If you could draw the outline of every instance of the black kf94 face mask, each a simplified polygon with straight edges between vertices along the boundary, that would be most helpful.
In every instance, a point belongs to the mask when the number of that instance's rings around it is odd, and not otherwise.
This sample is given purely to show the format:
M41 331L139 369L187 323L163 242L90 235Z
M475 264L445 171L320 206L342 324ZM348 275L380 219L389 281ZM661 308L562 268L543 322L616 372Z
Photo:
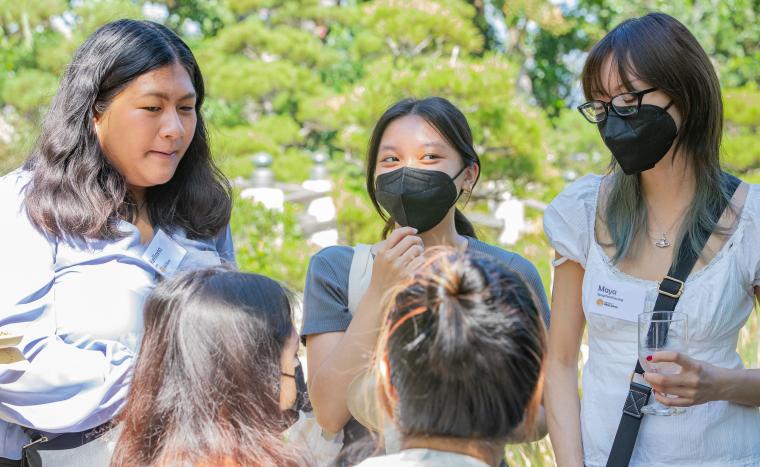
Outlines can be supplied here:
M284 374L283 372L283 376L291 377L295 379L296 389L296 398L292 407L284 411L285 417L285 426L283 426L283 430L287 429L295 423L298 420L300 411L309 412L313 410L309 399L307 385L303 369L300 363L295 368L294 375Z
M376 198L378 202L392 217L399 225L414 227L420 233L431 229L441 222L452 206L456 203L461 193L456 187L454 180L467 168L466 164L453 178L443 171L429 170L405 167L380 175L376 179Z
M627 175L637 174L654 167L667 153L671 147L677 135L677 128L674 120L667 112L672 102L664 108L653 105L643 104L636 115L628 117L622 117L610 112L605 120L597 124L605 144L610 150L623 171Z

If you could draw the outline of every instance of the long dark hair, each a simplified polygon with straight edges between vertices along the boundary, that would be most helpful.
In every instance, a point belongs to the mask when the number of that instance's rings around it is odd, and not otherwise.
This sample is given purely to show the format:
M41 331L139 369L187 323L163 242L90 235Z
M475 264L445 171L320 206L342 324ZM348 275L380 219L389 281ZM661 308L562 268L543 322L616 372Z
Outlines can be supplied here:
M380 397L388 413L392 413L400 432L407 437L430 436L465 438L489 441L503 441L524 420L532 427L541 397L545 334L542 320L533 295L519 275L484 255L471 255L448 248L435 248L427 252L427 262L413 278L395 290L381 335L377 356L385 359L389 374L379 376Z
M684 25L671 16L660 13L651 13L642 17L626 20L617 26L592 48L585 63L581 78L585 95L590 100L594 94L605 94L602 72L604 62L610 57L627 91L635 89L628 77L633 76L641 79L664 92L671 100L683 117L674 146L674 155L687 157L689 169L695 172L697 190L675 247L677 252L684 235L688 233L690 241L689 245L699 256L704 239L702 232L711 232L717 220L715 206L728 200L727 189L720 166L719 157L723 123L723 109L719 80L707 55L696 39ZM605 221L616 251L612 261L618 262L629 253L637 235L646 233L647 213L642 194L639 175L625 176L613 159L611 166L613 178L605 210Z
M287 340L293 336L292 312L286 293L280 285L267 277L214 268L190 272L159 284L148 299L144 314L145 333L137 360L127 405L118 418L123 428L113 456L112 466L127 466L199 465L259 465L288 466L304 465L305 461L294 449L284 444L280 434L288 418L279 407L280 359Z
M132 81L145 73L175 63L181 64L190 75L197 98L195 106L197 121L194 137L170 181L146 190L146 205L153 225L170 231L177 227L183 228L189 238L207 238L218 234L229 222L231 207L230 184L214 164L211 158L207 133L201 112L204 95L204 84L198 64L188 46L169 29L153 22L123 19L110 23L98 29L80 46L66 70L45 120L36 147L23 166L34 173L26 194L25 205L29 217L37 228L58 238L67 236L111 239L123 236L116 225L119 219L132 220L138 211L124 178L105 158L94 130L93 117L105 110L113 99Z
M458 152L466 166L476 164L480 167L480 161L473 145L472 133L466 118L459 109L446 99L439 97L430 97L420 100L410 98L399 101L386 110L375 125L369 144L366 175L366 185L369 196L376 210L386 223L381 236L385 238L395 228L395 221L380 207L375 194L375 174L380 142L385 131L389 124L399 118L411 115L419 116L435 128ZM459 234L477 238L474 228L470 222L457 207L455 214L455 224L456 230Z

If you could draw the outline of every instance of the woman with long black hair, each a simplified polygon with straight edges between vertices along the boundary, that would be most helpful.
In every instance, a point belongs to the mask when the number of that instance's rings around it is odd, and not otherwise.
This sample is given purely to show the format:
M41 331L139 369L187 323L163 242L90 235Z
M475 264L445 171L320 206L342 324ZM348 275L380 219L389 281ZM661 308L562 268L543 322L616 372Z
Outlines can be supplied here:
M299 340L292 319L292 307L287 291L275 281L264 276L215 268L186 272L158 285L146 302L144 336L135 365L134 380L125 409L118 417L121 431L111 464L115 467L140 466L246 467L251 466L309 466L311 461L296 447L287 445L281 433L293 422L299 399L296 377L301 377L297 355Z
M177 271L235 261L228 223L231 205L229 184L212 162L201 112L205 88L199 67L187 45L166 27L146 21L120 20L101 27L80 46L66 70L43 125L37 145L23 167L0 179L0 256L6 264L0 284L0 330L20 337L21 362L0 366L0 465L17 465L24 445L37 441L30 449L44 449L45 441L76 444L110 420L123 407L130 382L132 362L142 333L142 305L156 281Z

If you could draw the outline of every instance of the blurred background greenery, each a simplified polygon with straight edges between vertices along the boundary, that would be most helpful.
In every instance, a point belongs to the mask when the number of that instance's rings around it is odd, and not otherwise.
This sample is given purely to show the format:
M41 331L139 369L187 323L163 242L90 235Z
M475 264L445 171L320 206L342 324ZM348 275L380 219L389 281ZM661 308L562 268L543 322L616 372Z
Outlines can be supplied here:
M461 108L469 120L483 164L480 189L467 211L487 212L502 192L533 201L526 210L529 228L515 245L507 246L535 262L549 291L551 251L542 235L540 209L570 181L586 173L605 171L610 158L594 126L586 123L573 107L583 101L577 79L587 50L620 20L652 11L665 11L685 23L706 49L721 77L726 118L722 160L725 168L750 182L760 183L760 53L759 0L468 0L173 0L149 2L138 0L0 0L0 176L20 165L30 149L58 81L75 48L98 26L121 17L153 19L175 29L193 49L206 77L208 99L204 109L217 162L230 178L248 178L252 173L251 155L263 151L273 155L272 169L278 182L300 183L308 178L314 152L328 153L340 243L377 242L381 225L365 194L362 175L365 150L372 125L386 107L404 96L444 95ZM309 256L316 251L297 222L303 207L289 203L282 212L269 211L261 205L236 198L232 222L240 268L268 275L302 291ZM507 454L513 465L554 465L550 444L546 441L509 448ZM758 365L758 320L756 312L741 335L741 351L747 365ZM495 243L499 232L481 225L479 235Z

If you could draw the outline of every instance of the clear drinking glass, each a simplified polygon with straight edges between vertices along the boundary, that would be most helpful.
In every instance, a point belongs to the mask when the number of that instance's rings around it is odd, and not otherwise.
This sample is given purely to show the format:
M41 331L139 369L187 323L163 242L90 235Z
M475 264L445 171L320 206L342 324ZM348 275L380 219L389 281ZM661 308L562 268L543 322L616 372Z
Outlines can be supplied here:
M673 351L686 354L688 342L688 334L687 315L681 312L663 311L654 311L640 314L638 318L638 352L640 364L647 372L668 375L681 373L681 366L671 362L653 363L646 360L648 356L660 351ZM650 403L642 408L644 414L667 416L683 413L683 408L665 406L655 399L653 394L650 398Z

